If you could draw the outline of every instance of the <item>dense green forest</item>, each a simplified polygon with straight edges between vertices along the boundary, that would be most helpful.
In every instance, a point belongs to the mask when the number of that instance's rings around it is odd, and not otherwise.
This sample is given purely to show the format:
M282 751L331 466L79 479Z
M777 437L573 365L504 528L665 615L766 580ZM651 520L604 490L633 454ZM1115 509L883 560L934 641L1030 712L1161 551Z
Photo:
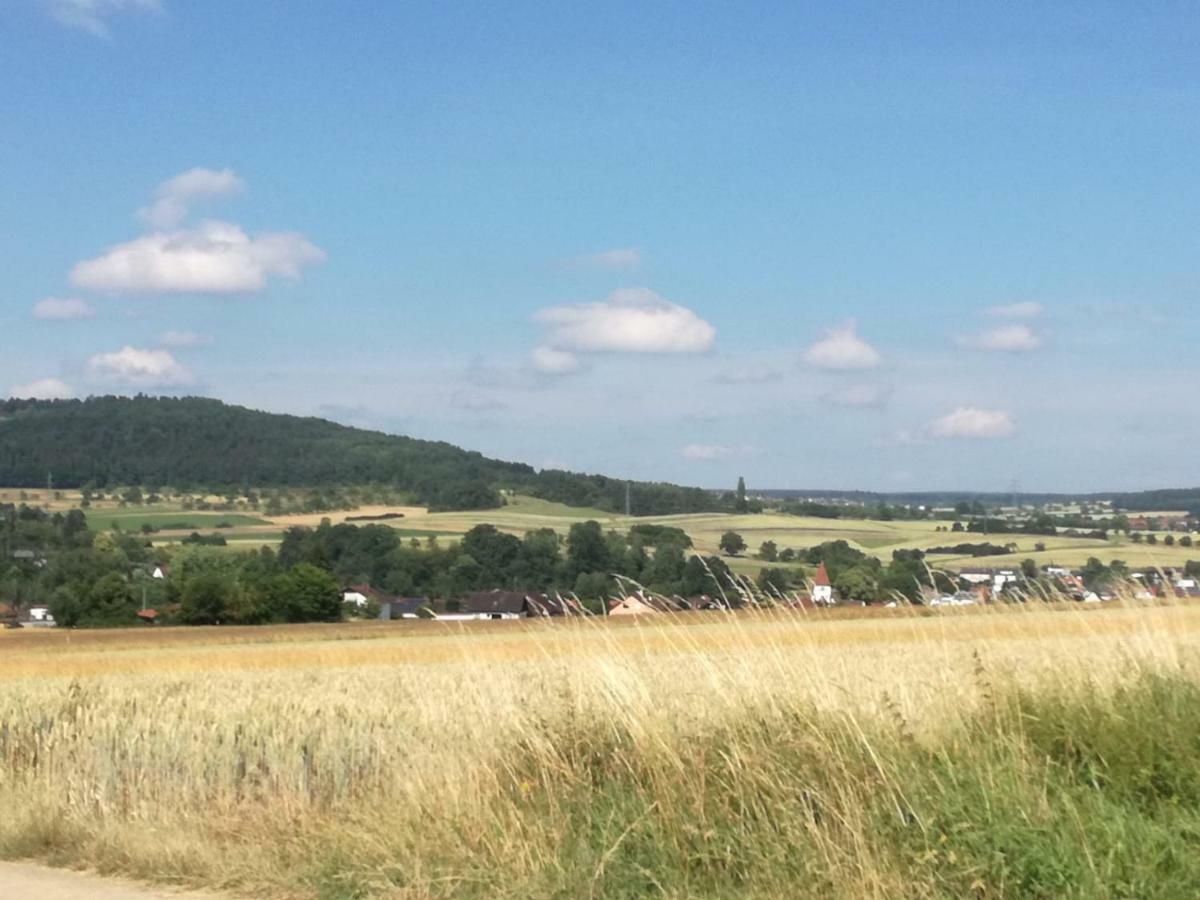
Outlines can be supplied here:
M409 492L415 501L440 509L477 509L501 506L500 488L509 488L547 500L623 512L627 482L602 476L532 468L525 464L500 461L447 444L343 426L320 419L267 413L203 398L127 397L104 396L80 401L0 401L0 484L13 487L44 487L50 478L57 487L136 485L149 486L171 485L180 489L383 484ZM630 488L632 512L640 516L719 510L724 502L713 492L665 484L634 482Z

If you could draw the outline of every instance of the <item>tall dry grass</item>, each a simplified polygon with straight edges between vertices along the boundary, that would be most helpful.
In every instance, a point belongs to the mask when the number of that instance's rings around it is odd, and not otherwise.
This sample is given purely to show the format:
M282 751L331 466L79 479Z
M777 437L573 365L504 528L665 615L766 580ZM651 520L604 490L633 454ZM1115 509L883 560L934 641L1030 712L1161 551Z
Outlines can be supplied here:
M0 636L0 853L264 896L344 897L813 896L1184 896L1200 879L1190 842L1200 831L1200 693L1196 688L1200 609L1165 607L1057 611L1027 608L854 619L773 611L679 615L622 625L606 622L366 627Z

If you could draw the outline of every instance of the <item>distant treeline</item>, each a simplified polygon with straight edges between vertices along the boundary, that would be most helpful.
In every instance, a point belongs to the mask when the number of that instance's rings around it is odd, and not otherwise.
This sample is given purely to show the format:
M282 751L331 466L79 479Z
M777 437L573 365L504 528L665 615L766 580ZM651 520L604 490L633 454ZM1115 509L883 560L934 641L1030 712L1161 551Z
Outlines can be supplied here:
M351 428L320 419L265 413L204 398L105 397L77 401L0 401L0 484L16 487L45 487L50 479L56 487L127 485L171 485L184 490L200 487L220 492L229 487L284 487L381 483L409 492L415 501L440 509L486 509L503 505L501 489L510 489L548 500L612 511L624 511L628 482L603 476L535 469L529 465L497 460L444 443ZM636 482L628 486L632 513L650 516L724 509L731 501L710 491L667 484Z
M846 506L871 509L889 505L898 506L951 507L965 503L990 508L1012 505L1041 506L1048 504L1092 504L1109 500L1115 507L1133 512L1161 510L1181 510L1200 514L1200 487L1191 488L1161 489L1138 492L1103 492L1079 494L1051 493L947 491L885 493L853 490L764 489L755 491L756 495L786 502L808 501L835 509ZM841 517L850 517L848 513L840 513Z

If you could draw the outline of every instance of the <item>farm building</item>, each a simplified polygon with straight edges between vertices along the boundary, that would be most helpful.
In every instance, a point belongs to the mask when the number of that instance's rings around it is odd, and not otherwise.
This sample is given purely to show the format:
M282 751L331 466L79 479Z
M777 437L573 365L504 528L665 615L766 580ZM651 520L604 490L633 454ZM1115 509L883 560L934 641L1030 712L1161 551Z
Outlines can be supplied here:
M52 627L56 625L54 618L47 606L43 605L36 605L28 608L22 618L24 624L28 626L43 627Z

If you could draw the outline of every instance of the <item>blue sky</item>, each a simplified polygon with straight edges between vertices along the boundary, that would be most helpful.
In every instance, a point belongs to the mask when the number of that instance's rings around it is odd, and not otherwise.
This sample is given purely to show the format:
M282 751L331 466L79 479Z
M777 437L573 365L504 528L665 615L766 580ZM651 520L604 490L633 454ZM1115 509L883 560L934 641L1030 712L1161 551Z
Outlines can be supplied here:
M817 488L1098 490L1193 484L1199 289L1200 16L1187 4L491 4L308 4L165 0L8 0L0 5L0 392L57 396L139 392L187 393L438 439L528 463L695 484Z

